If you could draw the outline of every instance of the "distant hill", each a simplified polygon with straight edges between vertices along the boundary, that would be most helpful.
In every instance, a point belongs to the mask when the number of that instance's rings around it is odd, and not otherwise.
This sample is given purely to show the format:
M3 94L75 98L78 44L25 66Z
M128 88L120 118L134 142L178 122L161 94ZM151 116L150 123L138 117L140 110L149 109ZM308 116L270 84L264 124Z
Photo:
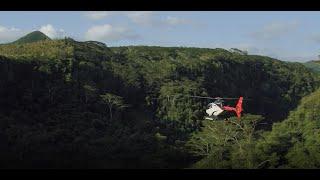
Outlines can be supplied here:
M24 36L13 42L11 43L18 44L29 43L45 40L51 40L50 38L43 33L39 31L34 31Z
M315 60L317 61L309 61L303 64L306 66L306 67L314 71L315 72L320 73L320 60Z

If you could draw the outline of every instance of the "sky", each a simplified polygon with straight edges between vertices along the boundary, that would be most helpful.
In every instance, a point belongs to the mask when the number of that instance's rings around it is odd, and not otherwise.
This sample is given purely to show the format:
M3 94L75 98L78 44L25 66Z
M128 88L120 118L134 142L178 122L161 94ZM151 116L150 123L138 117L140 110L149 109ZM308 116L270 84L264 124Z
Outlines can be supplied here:
M91 40L103 42L108 46L142 45L157 46L164 46L218 48L223 48L227 49L234 48L245 50L250 54L264 55L287 61L306 61L319 59L320 51L320 12L302 11L223 11L89 11L21 11L0 11L0 43L5 43L13 41L32 31L39 30L51 38L58 39L67 36L79 41L84 41Z

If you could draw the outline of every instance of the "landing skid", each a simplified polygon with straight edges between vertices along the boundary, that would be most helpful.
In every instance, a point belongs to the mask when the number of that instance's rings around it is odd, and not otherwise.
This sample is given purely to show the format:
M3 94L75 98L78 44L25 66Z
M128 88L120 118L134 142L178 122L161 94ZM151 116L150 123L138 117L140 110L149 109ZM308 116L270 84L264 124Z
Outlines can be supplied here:
M215 121L213 120L218 120L218 118L216 117L210 117L206 116L205 119L208 120Z
M229 119L227 118L221 118L214 116L205 116L204 120L205 118L205 120L216 121L229 121Z

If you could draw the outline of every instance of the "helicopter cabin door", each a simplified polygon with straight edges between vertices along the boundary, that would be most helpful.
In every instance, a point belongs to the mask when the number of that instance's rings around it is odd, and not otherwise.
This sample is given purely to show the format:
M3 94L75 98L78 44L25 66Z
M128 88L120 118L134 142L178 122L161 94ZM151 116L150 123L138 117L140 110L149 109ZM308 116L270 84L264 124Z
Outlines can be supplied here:
M221 107L214 103L210 103L208 106L208 110L207 108L206 113L210 116L217 116L223 112L224 111Z

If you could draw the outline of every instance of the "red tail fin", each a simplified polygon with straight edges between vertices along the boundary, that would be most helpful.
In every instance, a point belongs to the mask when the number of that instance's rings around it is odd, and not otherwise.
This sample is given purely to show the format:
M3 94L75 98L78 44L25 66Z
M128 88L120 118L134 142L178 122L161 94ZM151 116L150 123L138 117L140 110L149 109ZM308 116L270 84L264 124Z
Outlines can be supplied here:
M237 104L235 109L237 110L235 110L238 118L242 117L241 116L242 108L243 97L240 97Z
M224 106L223 107L224 110L229 111L234 111L239 119L241 117L242 107L243 97L240 97L237 103L236 107Z

